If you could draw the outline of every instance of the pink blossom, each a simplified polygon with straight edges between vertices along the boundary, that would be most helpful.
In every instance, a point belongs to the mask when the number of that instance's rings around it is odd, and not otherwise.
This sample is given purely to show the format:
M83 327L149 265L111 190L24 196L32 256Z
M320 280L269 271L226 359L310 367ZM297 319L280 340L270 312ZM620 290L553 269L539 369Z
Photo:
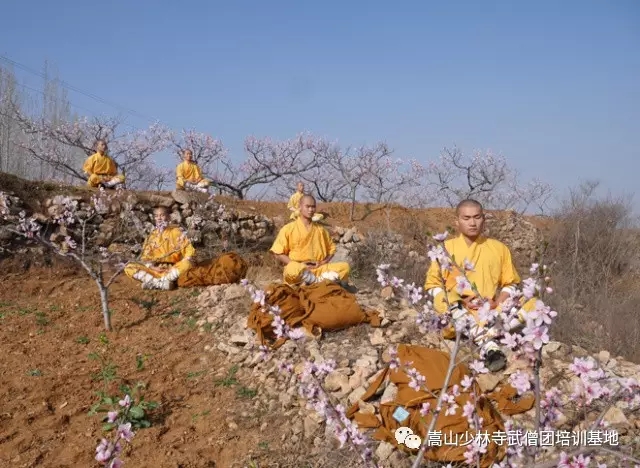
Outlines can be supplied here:
M526 317L527 321L534 325L538 327L544 324L550 324L553 318L557 317L557 312L554 311L540 300L536 300L534 309L526 313Z
M474 465L476 460L478 460L479 456L487 452L486 444L481 444L481 443L478 437L475 437L473 441L467 447L464 454L466 463L469 465Z
M456 278L456 289L459 294L462 294L465 290L469 290L471 289L471 285L465 276L459 276L457 277Z
M473 384L473 379L468 375L466 375L462 378L461 383L461 384L463 388L465 391L469 389Z
M397 348L395 347L390 347L388 351L389 357L390 357L389 368L392 369L396 369L400 367L400 362L397 353Z
M514 349L519 345L519 337L517 334L505 333L503 338L501 339L501 343L508 347L508 348L513 350Z
M455 415L459 405L455 403L453 403L448 406L445 412L445 416L451 415Z
M301 339L305 337L306 336L303 327L293 329L289 330L288 335L289 338L295 340Z
M426 378L422 375L414 368L409 368L406 373L410 379L409 386L416 391L420 390L426 381Z
M523 287L522 291L525 298L529 299L533 298L538 290L538 286L535 280L531 278L528 278L523 281Z
M542 348L543 345L549 342L548 330L546 326L528 326L523 329L524 338L532 344L534 349L538 350Z
M117 418L118 416L118 412L116 411L109 411L107 414L107 419L109 423L113 423Z
M135 434L135 433L131 431L131 427L132 427L131 423L125 423L127 424L122 424L118 426L117 433L118 435L128 442L130 442Z
M484 302L478 310L478 319L483 322L488 323L495 319L497 315L496 311L491 309L491 304L488 302Z
M464 406L463 409L463 416L465 416L468 420L472 420L473 416L475 412L475 407L474 405L471 401L467 401Z
M522 395L531 389L530 376L526 373L522 371L518 371L510 376L510 382L512 386L517 390L518 395Z
M475 266L474 265L472 262L467 259L465 259L463 263L463 268L467 271L474 271Z
M111 457L113 450L113 446L110 442L103 438L99 444L96 449L96 453L95 458L97 462L103 463L107 462Z
M469 368L477 374L488 373L489 371L486 367L483 361L478 360L474 360L469 366Z
M582 358L576 357L571 365L569 365L569 369L573 372L579 377L584 374L587 374L596 367L596 363L594 359L590 357Z
M131 400L130 396L128 395L129 394L125 395L124 399L123 399L119 401L119 405L123 407L128 407L130 406L132 401Z
M445 231L445 232L437 234L434 235L433 238L434 239L439 242L443 242L448 236L448 231Z
M391 280L391 286L395 288L399 288L402 284L405 281L402 279L400 279L394 276Z

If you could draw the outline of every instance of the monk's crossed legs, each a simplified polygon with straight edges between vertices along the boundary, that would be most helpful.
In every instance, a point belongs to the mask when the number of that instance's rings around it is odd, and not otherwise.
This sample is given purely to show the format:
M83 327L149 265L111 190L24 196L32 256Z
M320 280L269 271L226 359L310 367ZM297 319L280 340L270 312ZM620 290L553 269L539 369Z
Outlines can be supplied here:
M326 272L333 272L337 273L340 280L344 281L348 280L350 272L350 265L346 262L332 262L313 269L307 269L307 267L304 263L292 261L285 266L283 275L284 281L288 284L298 284L303 282L310 277L306 272L309 272L317 278Z

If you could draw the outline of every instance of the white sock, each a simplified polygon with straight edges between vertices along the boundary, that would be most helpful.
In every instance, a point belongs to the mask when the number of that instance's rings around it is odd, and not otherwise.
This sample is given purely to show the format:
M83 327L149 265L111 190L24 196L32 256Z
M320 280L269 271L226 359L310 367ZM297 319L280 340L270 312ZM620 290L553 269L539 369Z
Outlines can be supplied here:
M315 283L319 281L317 277L311 272L308 270L304 270L302 274L302 278L303 282L307 284L311 284Z
M170 282L173 281L177 280L179 276L179 272L177 268L173 268L167 272L161 279L166 280Z
M339 275L337 272L333 271L326 271L320 275L320 279L326 279L330 281L338 281L339 279Z

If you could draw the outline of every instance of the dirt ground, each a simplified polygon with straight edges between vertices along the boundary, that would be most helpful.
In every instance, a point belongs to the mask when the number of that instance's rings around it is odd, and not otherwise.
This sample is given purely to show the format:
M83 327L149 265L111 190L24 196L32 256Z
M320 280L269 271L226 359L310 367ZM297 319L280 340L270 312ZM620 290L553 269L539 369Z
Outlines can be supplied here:
M250 378L241 369L230 379L230 365L219 352L205 351L205 344L216 345L215 332L198 333L198 311L193 306L198 289L189 289L161 292L142 291L131 279L121 276L110 289L114 331L104 333L96 286L85 274L64 260L54 260L52 265L31 265L24 258L0 260L0 339L2 354L0 367L0 467L77 467L98 466L94 459L96 445L103 436L100 415L88 416L91 406L100 400L96 392L103 390L121 396L118 389L122 383L133 386L139 381L145 384L144 398L161 404L151 415L151 427L139 430L123 457L126 467L206 467L329 466L318 460L300 463L306 448L301 444L300 453L283 453L279 448L282 428L292 423L277 413L270 413L258 404ZM88 357L92 354L102 357L103 361Z

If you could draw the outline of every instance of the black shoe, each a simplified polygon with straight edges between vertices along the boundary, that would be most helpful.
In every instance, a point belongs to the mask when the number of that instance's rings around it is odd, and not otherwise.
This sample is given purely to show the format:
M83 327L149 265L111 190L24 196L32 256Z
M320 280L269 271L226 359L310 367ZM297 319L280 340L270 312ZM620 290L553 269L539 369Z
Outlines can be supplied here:
M506 356L502 351L498 350L492 350L487 352L485 359L485 366L492 372L497 372L505 369L507 364Z
M358 288L354 285L349 284L347 281L339 280L335 282L342 287L344 289L350 293L355 294L358 292Z

